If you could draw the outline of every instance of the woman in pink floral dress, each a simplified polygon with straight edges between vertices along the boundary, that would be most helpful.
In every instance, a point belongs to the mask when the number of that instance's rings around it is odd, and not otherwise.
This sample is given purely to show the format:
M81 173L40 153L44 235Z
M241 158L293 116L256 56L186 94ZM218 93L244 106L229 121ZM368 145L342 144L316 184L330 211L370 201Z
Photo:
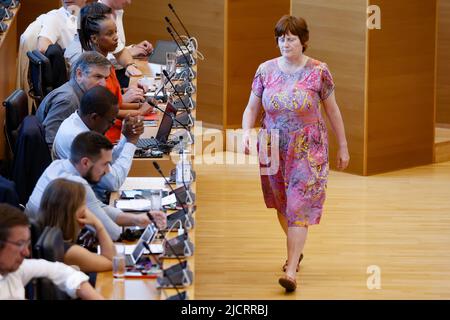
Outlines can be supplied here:
M328 152L327 129L321 114L321 106L323 107L335 134L339 145L337 169L343 170L348 166L349 157L343 121L335 99L333 78L326 64L304 55L309 37L309 32L305 21L301 18L286 15L279 20L275 28L275 37L281 53L280 57L262 63L257 70L253 81L250 99L243 116L244 148L248 154L250 130L253 126L262 106L263 110L262 128L258 135L258 146L262 187L266 206L277 210L279 221L287 237L287 253L288 259L283 267L285 274L278 282L288 291L293 291L297 288L296 275L301 258L309 226L320 222L325 195L328 172Z

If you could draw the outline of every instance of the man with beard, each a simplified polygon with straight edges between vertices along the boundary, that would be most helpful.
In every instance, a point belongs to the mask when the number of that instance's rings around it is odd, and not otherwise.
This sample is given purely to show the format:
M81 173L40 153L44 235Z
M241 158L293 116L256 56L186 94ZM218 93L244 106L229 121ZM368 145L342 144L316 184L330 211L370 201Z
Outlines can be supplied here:
M88 131L94 131L104 135L114 123L118 113L118 99L107 89L101 86L90 88L82 97L79 110L70 115L67 119L63 121L55 137L53 148L53 158L58 159L68 159L70 156L70 149L73 141L78 134ZM134 117L126 117L122 129L123 134L117 145L113 148L112 155L112 163L110 172L101 178L100 182L93 186L94 190L99 198L103 201L106 193L119 190L126 178L130 170L137 142L144 130L143 121Z
M86 205L100 220L113 240L119 239L121 232L121 226L131 226L135 225L144 227L150 223L150 220L145 213L139 214L124 213L119 209L104 204L98 200L90 184L95 184L99 182L102 177L110 171L110 166L112 159L112 152L113 146L107 138L97 132L91 131L80 133L75 139L71 146L71 152L70 159L60 160L56 160L47 168L39 179L26 206L26 214L30 217L37 218L39 214L39 208L41 199L44 191L49 182L58 178L63 178L84 184L86 191ZM165 228L166 220L164 213L155 211L151 213L158 225L158 228Z

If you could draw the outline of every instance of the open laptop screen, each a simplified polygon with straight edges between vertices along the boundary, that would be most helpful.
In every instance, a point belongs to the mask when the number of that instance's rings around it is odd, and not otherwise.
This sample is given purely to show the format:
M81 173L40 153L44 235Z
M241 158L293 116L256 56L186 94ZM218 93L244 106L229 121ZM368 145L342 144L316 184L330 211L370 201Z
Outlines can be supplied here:
M173 122L173 117L175 117L178 110L173 107L172 103L168 102L166 106L165 112L163 115L157 134L155 138L159 143L166 143L170 134L172 128Z
M178 48L177 44L173 41L162 40L158 40L154 49L151 55L149 56L148 61L150 63L164 65L166 65L166 53L169 52L176 52Z

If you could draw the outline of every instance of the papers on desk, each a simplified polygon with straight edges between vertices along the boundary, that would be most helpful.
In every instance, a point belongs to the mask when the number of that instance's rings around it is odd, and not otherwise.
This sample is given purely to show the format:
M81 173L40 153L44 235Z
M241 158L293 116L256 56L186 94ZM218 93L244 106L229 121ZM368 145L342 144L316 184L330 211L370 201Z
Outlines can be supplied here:
M153 177L127 177L127 178L121 188L121 190L132 190L137 188L142 189L165 189L165 182L163 178Z
M176 203L176 197L174 193L170 195L163 198L162 197L161 204L162 206L166 206L169 205Z
M160 254L164 252L162 243L159 243L155 244L150 244L149 246L151 250L151 254ZM132 254L132 253L136 246L135 244L131 245L124 245L125 249L125 254ZM144 254L150 254L150 253L146 248L144 251ZM121 246L124 244L115 244L117 249L117 246ZM100 245L99 248L99 254L101 254L100 249Z
M149 211L151 208L151 201L147 199L132 199L128 200L117 200L116 203L116 208L120 209L123 211Z

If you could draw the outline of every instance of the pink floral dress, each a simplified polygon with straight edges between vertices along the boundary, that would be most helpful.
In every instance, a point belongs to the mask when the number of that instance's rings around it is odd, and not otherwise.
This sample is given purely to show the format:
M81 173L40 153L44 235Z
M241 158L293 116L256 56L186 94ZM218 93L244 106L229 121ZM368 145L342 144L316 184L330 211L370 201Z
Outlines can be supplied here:
M289 226L306 226L320 223L327 183L328 169L328 152L327 129L321 114L322 100L326 99L334 90L333 80L326 64L308 57L305 67L293 74L286 74L280 69L276 58L265 62L259 66L253 81L252 92L261 99L264 110L262 122L262 128L258 135L258 147L262 188L266 206L270 208L274 208L286 216Z

